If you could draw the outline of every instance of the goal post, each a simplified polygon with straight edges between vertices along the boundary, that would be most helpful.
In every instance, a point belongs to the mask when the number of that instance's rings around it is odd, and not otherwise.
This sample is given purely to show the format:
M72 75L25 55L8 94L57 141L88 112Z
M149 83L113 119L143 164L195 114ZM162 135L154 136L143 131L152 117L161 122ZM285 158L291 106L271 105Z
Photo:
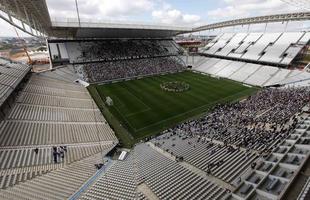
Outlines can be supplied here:
M112 98L108 96L107 98L106 96L106 104L109 106L113 106L113 102Z

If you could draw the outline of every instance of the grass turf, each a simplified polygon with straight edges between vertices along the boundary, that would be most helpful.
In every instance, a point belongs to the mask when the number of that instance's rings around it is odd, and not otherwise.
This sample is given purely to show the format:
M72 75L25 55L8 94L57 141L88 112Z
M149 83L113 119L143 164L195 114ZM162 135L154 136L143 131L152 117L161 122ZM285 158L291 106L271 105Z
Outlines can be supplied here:
M126 146L130 146L135 141L160 132L160 131L190 118L197 117L203 113L207 112L212 107L216 104L221 103L235 101L251 94L257 90L257 88L250 88L230 80L213 78L206 75L186 71L181 73L150 77L141 79L115 83L106 85L96 85L90 86L89 90L98 105L109 122L115 130L120 140ZM190 85L190 89L184 92L176 93L164 91L160 88L160 84L167 81L184 81ZM112 98L114 105L107 107L103 102L108 95Z
M309 54L305 56L303 61L306 62L310 62L310 54Z

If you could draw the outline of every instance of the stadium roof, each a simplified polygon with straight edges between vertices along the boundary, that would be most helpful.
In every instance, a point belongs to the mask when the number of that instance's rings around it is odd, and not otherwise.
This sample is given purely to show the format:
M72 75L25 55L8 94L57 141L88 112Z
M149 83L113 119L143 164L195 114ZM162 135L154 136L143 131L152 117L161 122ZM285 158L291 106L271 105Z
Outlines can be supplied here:
M162 25L154 24L139 24L120 22L117 23L113 22L98 22L86 21L70 20L65 21L57 21L52 22L52 36L57 37L63 38L67 37L78 38L154 38L171 37L176 35L180 33L188 32L192 30L191 28Z
M249 24L266 23L276 22L293 21L297 21L310 20L310 12L297 12L299 13L295 13L279 14L262 16L246 18L239 19L226 21L202 26L195 28L193 28L193 31L198 31L209 30L226 27L232 26L245 25Z
M37 35L36 30L46 34L50 30L51 22L47 7L45 0L35 0L37 1L29 0L2 0L0 3L0 10L7 14L8 16L7 18L0 14L0 17L16 27L31 35ZM17 19L21 21L20 25L15 22L12 17ZM25 25L32 27L27 29Z
M0 10L9 15L6 17L0 12L0 17L9 23L31 35L37 36L41 33L49 37L66 38L154 38L171 37L179 34L184 33L215 29L225 27L250 24L261 23L310 20L310 12L293 13L273 15L254 17L241 19L231 20L207 25L195 28L183 27L178 27L166 25L152 24L142 24L123 22L116 23L109 21L102 22L86 21L74 19L70 19L51 21L45 0L0 0ZM16 23L12 18L18 19L22 22L21 25ZM30 29L25 26L29 25Z
M117 23L113 22L99 22L81 21L69 19L55 22L51 21L45 0L2 0L0 3L0 8L4 13L8 14L8 18L0 14L0 17L7 21L9 23L31 35L36 36L37 34L35 30L39 31L50 37L71 38L90 38L94 37L99 38L143 38L147 37L150 38L169 37L192 30L191 28L181 27L175 27L166 25L150 24L133 24L122 22ZM13 17L23 22L21 25L17 24L12 18ZM29 25L32 29L25 28L25 25Z

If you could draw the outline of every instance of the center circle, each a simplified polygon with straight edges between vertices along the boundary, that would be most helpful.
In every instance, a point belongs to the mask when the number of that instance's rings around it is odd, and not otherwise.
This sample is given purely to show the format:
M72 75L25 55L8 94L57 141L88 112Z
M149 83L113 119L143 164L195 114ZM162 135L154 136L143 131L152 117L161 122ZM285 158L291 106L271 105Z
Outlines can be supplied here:
M160 84L161 89L165 91L172 92L183 92L189 90L190 88L189 84L185 82L181 81L173 81L169 82L165 82Z

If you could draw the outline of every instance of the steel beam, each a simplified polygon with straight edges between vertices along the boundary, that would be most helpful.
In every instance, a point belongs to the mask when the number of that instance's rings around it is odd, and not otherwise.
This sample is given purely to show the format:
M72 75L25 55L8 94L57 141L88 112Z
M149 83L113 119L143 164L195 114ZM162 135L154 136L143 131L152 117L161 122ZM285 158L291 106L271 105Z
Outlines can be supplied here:
M28 25L33 36L32 24L30 20L30 17L29 16L26 8L24 4L23 6L24 14L25 14Z
M24 32L32 36L36 37L37 36L32 33L28 31L22 27L21 27L17 24L13 22L15 21L11 21L1 14L0 13L0 18L4 20L13 26L14 26Z
M199 31L209 30L227 27L233 26L244 25L252 24L265 23L278 22L295 21L299 21L310 20L310 12L302 12L298 13L291 13L285 14L271 15L255 17L232 20L216 23L198 27L193 29L194 32Z

